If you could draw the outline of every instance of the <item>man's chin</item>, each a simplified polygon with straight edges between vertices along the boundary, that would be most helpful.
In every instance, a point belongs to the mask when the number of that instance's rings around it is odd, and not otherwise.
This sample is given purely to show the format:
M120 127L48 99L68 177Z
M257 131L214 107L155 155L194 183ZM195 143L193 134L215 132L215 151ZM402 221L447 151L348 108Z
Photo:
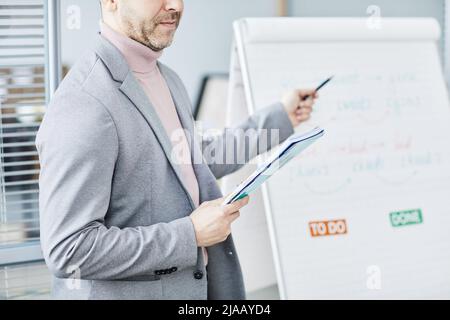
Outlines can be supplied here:
M154 43L149 43L145 45L154 51L158 52L163 50L171 46L173 41L171 40L169 41L161 41L156 44Z

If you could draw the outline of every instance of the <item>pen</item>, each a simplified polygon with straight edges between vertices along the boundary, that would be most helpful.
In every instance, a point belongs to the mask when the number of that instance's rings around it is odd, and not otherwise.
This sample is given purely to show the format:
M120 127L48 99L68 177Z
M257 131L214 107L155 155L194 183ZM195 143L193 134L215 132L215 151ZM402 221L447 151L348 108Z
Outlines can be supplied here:
M320 84L315 90L315 92L317 92L327 84L335 77L333 76L330 77ZM308 95L304 97L303 100L304 101L310 98L312 96Z

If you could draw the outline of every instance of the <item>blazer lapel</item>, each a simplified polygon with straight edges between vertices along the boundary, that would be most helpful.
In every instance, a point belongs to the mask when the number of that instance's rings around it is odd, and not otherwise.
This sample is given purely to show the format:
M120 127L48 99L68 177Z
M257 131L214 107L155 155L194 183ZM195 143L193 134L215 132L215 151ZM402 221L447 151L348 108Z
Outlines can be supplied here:
M182 92L183 94L182 88L179 87L176 81L169 75L165 72L165 67L158 62L159 69L168 86L178 114L182 127L186 130L192 135L194 134L193 119L191 114L188 109L190 106L189 97L182 97ZM192 139L188 136L188 142L192 148Z
M174 79L166 69L164 65L159 64L161 72L167 83L169 88L181 122L184 129L189 133L188 142L190 145L192 165L199 184L200 198L200 203L207 200L216 199L223 196L221 192L216 179L210 170L204 159L201 149L201 138L195 130L195 123L192 114L189 109L190 107L189 98L185 92L185 89L180 87L178 80Z
M189 199L192 208L195 209L195 205L188 191L178 166L173 162L172 155L173 145L154 107L149 100L141 86L130 70L128 74L120 87L120 89L131 101L140 112L154 132L163 150L180 183Z

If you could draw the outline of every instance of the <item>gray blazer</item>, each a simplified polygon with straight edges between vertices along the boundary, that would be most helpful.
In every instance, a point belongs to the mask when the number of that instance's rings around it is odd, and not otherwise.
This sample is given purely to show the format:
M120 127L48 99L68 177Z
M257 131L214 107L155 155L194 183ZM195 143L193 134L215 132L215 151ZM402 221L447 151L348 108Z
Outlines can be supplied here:
M40 205L41 243L46 262L53 275L53 296L57 299L245 299L245 292L239 260L231 236L224 242L208 248L209 265L205 268L201 249L197 247L195 233L189 216L196 208L182 181L178 167L171 159L172 145L154 109L118 49L99 35L97 47L79 60L61 84L48 108L36 140L41 165L40 182ZM223 135L190 141L192 155L210 146L226 151L227 142L234 142L234 150L247 161L266 150L258 150L255 141L246 146L235 129L280 129L281 142L294 132L283 106L279 103L263 109L236 128L224 130ZM201 203L223 197L216 180L241 168L243 164L226 164L214 163L209 152L193 167L199 183ZM170 88L182 125L192 136L196 136L189 98L180 78L168 66L158 65Z

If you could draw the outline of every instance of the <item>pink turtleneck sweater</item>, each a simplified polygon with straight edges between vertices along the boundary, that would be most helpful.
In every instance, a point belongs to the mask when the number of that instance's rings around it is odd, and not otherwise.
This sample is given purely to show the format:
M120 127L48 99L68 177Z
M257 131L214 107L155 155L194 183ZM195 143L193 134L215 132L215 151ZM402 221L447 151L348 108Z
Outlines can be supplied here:
M155 109L169 137L175 132L183 128L177 113L175 105L168 86L157 65L157 61L161 56L163 52L156 52L136 41L117 32L103 22L101 24L101 34L117 48L123 55L134 75L141 85ZM191 162L187 163L187 159L192 159L188 142L184 134L180 140L177 133L177 148L181 150L186 159L178 161L178 166L180 170L187 188L197 208L199 205L199 188L197 179ZM207 264L207 254L204 248L205 264Z

